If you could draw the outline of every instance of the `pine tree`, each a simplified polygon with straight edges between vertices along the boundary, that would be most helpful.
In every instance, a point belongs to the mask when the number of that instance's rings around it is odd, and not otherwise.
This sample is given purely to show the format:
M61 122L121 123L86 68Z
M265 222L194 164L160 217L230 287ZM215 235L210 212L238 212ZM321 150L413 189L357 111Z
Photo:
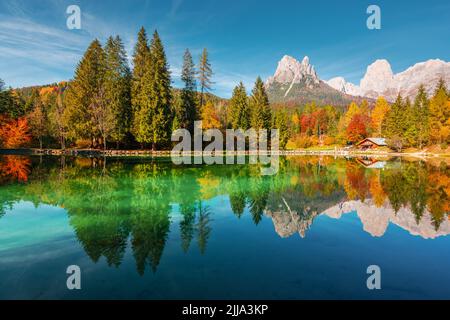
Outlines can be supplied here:
M280 149L285 149L287 143L289 138L288 116L284 110L280 110L276 112L275 113L273 121L273 128L278 129L279 131L279 145Z
M130 130L131 122L131 94L130 89L131 74L127 60L127 55L120 37L116 36L115 38L111 37L108 40L105 47L106 61L105 79L104 83L105 93L105 97L110 105L108 107L113 116L111 116L113 128L111 132L111 137L117 144L124 139Z
M164 145L170 141L171 126L172 122L171 113L171 101L172 97L171 88L171 81L169 68L163 46L161 40L157 31L155 31L150 46L151 67L147 69L144 78L144 85L145 87L149 86L150 96L150 114L152 114L150 128L151 136L152 150L156 149L157 144Z
M17 95L14 90L10 88L8 90L5 86L5 84L1 78L0 80L0 115L5 115L10 118L16 119L25 115L27 110L26 110L24 105Z
M440 78L436 87L434 94L437 95L437 93L441 91L447 95L448 97L449 93L447 90L446 84L444 79L442 78Z
M151 68L150 48L149 48L147 35L145 30L142 26L138 34L138 39L134 49L133 60L133 68L131 88L132 120L132 131L136 140L142 144L151 140L151 139L144 134L148 131L150 120L149 110L143 110L143 106L148 106L150 92L144 92L144 76L147 70Z
M91 138L93 142L100 135L93 121L93 116L90 107L94 101L94 99L103 85L105 64L105 56L100 42L96 39L90 45L76 68L74 80L69 85L66 98L67 102L65 112L65 117L69 123L68 127L70 128L69 134L73 139L82 138Z
M250 99L251 117L251 125L255 130L264 129L270 129L271 125L272 115L268 97L264 87L264 83L259 76L256 80L255 85L252 91L252 95Z
M143 55L145 62L143 66L143 74L140 80L140 85L136 87L136 107L134 109L134 133L136 140L142 144L147 143L152 143L152 150L156 149L157 144L164 145L170 140L170 132L172 128L171 103L172 98L170 74L164 49L158 33L155 31L152 38L149 53ZM145 37L141 34L140 38L143 42ZM139 74L139 70L135 70L135 74ZM139 57L136 53L134 57ZM145 52L144 48L141 52Z
M428 143L429 137L429 101L425 89L422 84L419 88L418 93L415 99L413 107L414 111L414 120L416 124L417 128L417 141L416 145L421 149Z
M183 65L182 70L181 79L184 83L184 87L181 91L181 98L180 109L177 113L179 123L182 128L187 128L192 134L194 127L194 123L199 117L199 113L197 109L196 92L197 86L195 77L196 75L195 65L194 65L190 51L186 48L183 59Z
M398 150L402 149L405 143L404 139L405 127L405 112L404 103L400 94L396 97L396 101L392 104L391 108L385 117L382 124L382 133L388 140L388 144Z
M414 108L410 101L409 97L407 97L404 106L404 112L403 116L404 120L404 131L403 133L405 140L406 145L414 147L417 145L418 137L418 129L416 116Z
M251 124L250 121L250 112L248 104L248 100L246 90L243 83L241 81L238 86L235 87L229 106L231 110L231 121L233 129L240 129L245 130L249 129Z
M211 78L213 74L210 62L209 63L208 53L206 48L204 48L201 56L198 68L198 78L200 86L200 110L203 106L204 102L204 93L205 93L211 90L211 87L212 83Z

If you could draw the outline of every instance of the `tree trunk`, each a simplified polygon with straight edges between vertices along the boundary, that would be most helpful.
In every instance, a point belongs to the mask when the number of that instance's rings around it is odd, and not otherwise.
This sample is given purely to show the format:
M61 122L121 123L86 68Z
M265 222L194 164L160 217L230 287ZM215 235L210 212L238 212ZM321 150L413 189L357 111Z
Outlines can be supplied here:
M103 136L103 148L105 152L106 150L106 138L107 137Z
M116 144L116 150L119 150L119 141L117 141Z
M64 169L65 167L65 158L64 154L61 158L61 169Z
M203 98L204 88L202 85L201 90L200 105L200 110L203 106Z
M152 152L156 151L156 143L154 142L152 142Z

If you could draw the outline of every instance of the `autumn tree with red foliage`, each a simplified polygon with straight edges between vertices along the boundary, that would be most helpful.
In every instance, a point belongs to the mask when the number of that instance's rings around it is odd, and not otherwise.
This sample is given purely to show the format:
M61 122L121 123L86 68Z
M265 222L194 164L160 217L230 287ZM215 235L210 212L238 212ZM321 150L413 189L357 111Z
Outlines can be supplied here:
M16 148L21 147L25 145L31 141L31 136L29 132L28 121L24 118L20 118L16 120L3 120L1 124L0 131L0 146L7 148Z
M369 123L369 118L366 116L359 114L355 114L352 118L347 128L346 132L347 136L347 140L353 143L355 143L363 139L367 136L367 131L366 124Z
M9 181L16 182L14 181L23 182L28 182L28 177L31 171L30 166L31 168L31 162L29 158L18 156L12 156L9 155L2 157L2 161L0 161L0 175L1 181Z

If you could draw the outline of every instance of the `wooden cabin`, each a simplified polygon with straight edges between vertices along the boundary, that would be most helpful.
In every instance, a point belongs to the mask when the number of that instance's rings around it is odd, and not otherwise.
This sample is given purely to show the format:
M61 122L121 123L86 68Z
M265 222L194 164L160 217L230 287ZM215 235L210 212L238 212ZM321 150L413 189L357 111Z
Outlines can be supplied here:
M379 147L383 147L387 146L385 139L386 138L366 138L355 145L357 147L362 150L375 149Z

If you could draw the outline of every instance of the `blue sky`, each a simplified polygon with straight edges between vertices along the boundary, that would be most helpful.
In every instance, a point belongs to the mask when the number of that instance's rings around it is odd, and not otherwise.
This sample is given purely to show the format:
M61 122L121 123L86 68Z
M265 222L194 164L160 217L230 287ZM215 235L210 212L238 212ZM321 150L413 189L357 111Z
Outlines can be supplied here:
M294 0L260 1L254 0L142 0L113 1L101 0L78 1L73 0L0 0L0 76L8 86L16 87L55 82L72 78L75 66L90 42L97 37L103 42L110 35L121 35L127 50L131 55L139 27L144 26L150 35L156 27L161 35L172 72L174 86L180 86L179 73L184 49L189 47L196 61L203 47L208 48L214 72L214 93L226 97L230 96L233 87L241 80L245 83L249 92L255 79L259 74L264 79L273 74L281 57L286 54L294 56L299 60L308 55L320 78L327 80L335 76L343 76L349 81L356 83L362 78L368 65L377 59L384 58L390 62L394 72L400 72L417 62L435 58L450 61L450 2L446 0L410 1L316 0L312 1ZM82 30L68 30L66 26L66 7L72 4L79 5L82 13ZM366 26L367 15L366 10L370 4L380 5L382 24L381 30L369 30Z

